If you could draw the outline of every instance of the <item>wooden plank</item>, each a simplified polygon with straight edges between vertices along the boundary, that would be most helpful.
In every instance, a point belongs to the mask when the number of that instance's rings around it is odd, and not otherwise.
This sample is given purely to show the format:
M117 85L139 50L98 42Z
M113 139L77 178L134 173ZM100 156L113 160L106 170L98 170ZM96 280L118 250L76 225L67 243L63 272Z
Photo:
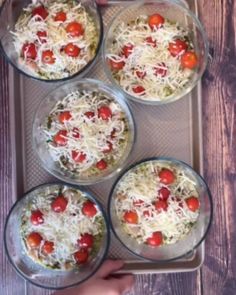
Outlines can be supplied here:
M204 78L203 90L204 120L204 127L205 174L213 195L214 207L214 219L210 234L207 239L206 248L206 257L204 265L202 269L202 294L213 295L220 294L231 295L236 294L236 233L235 229L236 219L236 154L235 150L236 142L236 63L235 40L236 18L236 7L234 1L215 1L201 0L200 11L200 16L207 29L210 45L213 49L213 59L209 66Z

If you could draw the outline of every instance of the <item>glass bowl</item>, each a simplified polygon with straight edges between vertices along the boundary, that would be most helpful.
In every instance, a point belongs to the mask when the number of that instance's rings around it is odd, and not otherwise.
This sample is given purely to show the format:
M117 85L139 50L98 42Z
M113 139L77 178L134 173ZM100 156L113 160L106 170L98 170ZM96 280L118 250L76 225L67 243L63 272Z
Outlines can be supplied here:
M102 55L105 73L113 85L116 85L124 94L127 98L137 102L153 105L160 105L173 102L183 97L193 89L203 74L206 68L209 48L206 34L203 27L198 19L183 2L172 0L149 0L145 1L134 1L134 3L127 6L117 13L111 22L108 27L109 28L105 36L102 48ZM151 15L154 13L160 13L163 17L175 22L187 29L191 37L196 52L198 56L199 66L194 71L194 73L190 80L181 90L165 99L159 101L152 99L144 98L146 99L139 98L129 93L122 88L112 74L107 57L108 53L113 41L116 39L115 30L122 23L128 23L126 22L132 20L141 15Z
M109 86L99 81L91 79L84 79L79 81L67 83L54 90L43 99L37 109L34 117L32 138L33 136L33 147L37 154L43 167L50 173L63 181L75 184L85 185L94 184L105 180L120 172L124 165L133 147L135 135L135 129L133 117L129 107L124 98L123 94L116 89ZM52 158L46 142L45 137L40 127L45 121L49 113L58 101L70 93L77 90L92 90L97 91L100 93L104 93L107 97L112 99L119 104L121 108L125 113L129 129L126 147L122 156L113 166L102 171L98 175L94 175L90 177L80 177L67 171L63 171L61 168Z
M7 217L4 230L4 244L7 255L10 262L18 273L25 279L36 286L49 289L61 289L79 284L83 282L92 276L96 272L103 262L107 255L110 241L110 237L109 228L104 210L94 197L89 193L82 190L78 187L60 183L52 183L40 185L32 189L23 195L23 197L17 200L11 209ZM23 210L37 193L49 192L62 187L64 187L79 190L85 193L87 198L96 204L102 213L104 220L105 227L104 228L104 233L99 250L96 257L94 258L79 269L74 269L65 271L59 270L53 270L44 267L37 263L34 263L32 259L27 256L20 234L21 218Z
M155 157L153 158L143 160L133 165L121 174L113 186L109 197L108 206L108 211L110 223L113 231L118 240L132 253L146 260L158 262L166 262L175 260L181 258L190 254L203 242L207 235L212 221L213 211L212 197L209 189L203 178L198 174L189 166L183 162L170 158ZM115 211L115 198L117 189L124 178L126 177L127 173L131 171L140 165L145 163L154 163L171 166L175 169L181 169L189 179L195 182L195 187L198 193L200 201L200 206L199 215L196 223L187 235L173 244L164 244L158 247L153 247L143 243L138 243L136 239L129 236L123 228L123 226Z
M80 78L87 74L87 73L95 63L96 58L98 54L102 43L103 35L103 26L102 17L98 7L95 1L91 0L84 0L80 1L86 9L87 12L91 15L95 22L98 34L98 42L94 57L81 69L76 73L67 77L59 79L45 79L39 76L20 64L13 42L13 37L10 32L14 30L15 23L22 12L23 8L33 1L31 0L6 0L3 4L0 11L0 47L7 61L15 68L21 73L28 77L33 78L37 80L48 82L56 82L65 81L70 79L76 76L80 77Z

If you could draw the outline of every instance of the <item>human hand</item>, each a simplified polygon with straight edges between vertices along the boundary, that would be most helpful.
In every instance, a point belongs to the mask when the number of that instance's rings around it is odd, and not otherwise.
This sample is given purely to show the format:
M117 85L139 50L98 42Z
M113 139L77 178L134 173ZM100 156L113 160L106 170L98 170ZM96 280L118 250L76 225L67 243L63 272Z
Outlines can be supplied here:
M107 260L101 267L93 277L84 283L83 283L77 287L72 288L55 292L53 295L112 295L121 295L125 292L131 289L134 283L134 279L132 275L119 275L113 274L124 266L124 262L119 260L115 261L116 260Z

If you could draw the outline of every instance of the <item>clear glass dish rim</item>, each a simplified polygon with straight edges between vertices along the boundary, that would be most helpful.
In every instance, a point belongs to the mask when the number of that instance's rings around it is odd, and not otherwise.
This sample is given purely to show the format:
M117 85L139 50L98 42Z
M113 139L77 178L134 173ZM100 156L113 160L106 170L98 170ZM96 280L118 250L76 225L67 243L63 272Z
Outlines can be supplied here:
M22 70L21 68L14 64L8 56L2 44L1 37L0 40L0 50L8 63L19 73L25 76L34 80L49 83L65 82L78 76L81 75L81 78L91 69L96 62L100 52L102 45L104 37L104 29L102 15L97 3L94 0L94 3L99 22L100 28L100 32L99 30L100 36L98 42L98 43L95 54L92 60L89 61L81 70L70 76L59 79L45 79L31 75ZM8 1L6 0L6 2L5 0L0 8L0 18L1 18L3 10Z
M138 161L131 165L122 172L114 183L111 189L108 199L107 211L108 215L108 221L110 225L112 231L114 235L127 250L134 255L142 259L150 262L161 263L166 263L180 259L185 257L193 252L205 239L210 229L212 223L213 217L213 200L211 192L208 185L202 176L194 170L191 166L180 160L170 157L149 157L151 158L146 158L142 160ZM192 173L203 182L206 188L208 199L209 197L210 209L210 215L209 222L204 233L201 238L192 249L183 254L173 258L169 259L150 259L143 256L131 250L119 236L115 230L112 222L111 205L112 197L117 185L123 176L137 166L143 163L153 161L170 161L181 165L191 170Z
M207 35L203 26L195 14L189 9L181 2L177 0L138 0L130 4L128 4L117 13L115 15L110 22L108 26L108 29L104 36L104 40L103 41L101 51L102 49L102 61L104 70L107 77L112 84L114 86L122 92L129 100L140 103L146 105L150 105L159 106L174 102L182 98L189 93L190 93L200 80L202 76L206 69L208 60L209 52L209 44L208 40ZM131 95L122 88L115 80L112 76L110 69L106 61L106 49L105 47L110 30L110 29L116 22L117 18L121 15L128 9L132 7L150 4L153 3L162 3L164 2L171 4L169 5L173 4L179 7L185 11L194 21L199 29L202 35L204 42L204 47L205 49L203 63L203 67L201 71L198 75L194 82L190 84L187 88L184 88L182 92L177 95L163 101L147 100L140 99L136 97Z
M41 184L32 188L23 194L22 197L18 198L12 206L7 216L4 227L4 246L7 257L9 261L17 273L24 279L34 285L41 288L45 289L56 290L60 290L71 287L76 286L84 282L94 275L106 259L109 250L111 238L110 235L110 228L108 220L106 213L101 204L93 194L89 191L84 189L79 186L63 182L50 182ZM106 230L107 231L106 238L106 246L104 252L98 265L94 270L94 271L89 274L90 275L81 281L61 287L54 287L42 285L34 282L30 279L21 271L17 267L13 261L7 247L6 236L7 227L12 213L17 205L21 203L21 201L25 199L28 195L34 191L37 191L39 188L53 186L56 185L71 187L75 189L79 190L87 195L88 199L92 200L98 207L101 212L104 219Z

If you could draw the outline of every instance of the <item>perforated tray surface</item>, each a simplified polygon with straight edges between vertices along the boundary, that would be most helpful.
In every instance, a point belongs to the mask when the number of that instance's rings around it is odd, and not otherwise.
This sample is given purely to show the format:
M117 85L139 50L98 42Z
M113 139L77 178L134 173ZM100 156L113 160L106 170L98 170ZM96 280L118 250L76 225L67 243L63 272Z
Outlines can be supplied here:
M197 172L202 172L201 121L201 89L199 84L193 92L182 99L174 103L159 107L147 106L140 104L130 103L131 108L136 122L137 135L134 149L125 167L139 160L153 156L169 156L183 161L193 166ZM29 79L19 75L10 68L12 87L10 95L11 129L13 153L13 158L15 176L14 180L15 198L20 197L22 193L40 184L54 180L40 165L36 156L32 148L32 129L33 115L39 103L45 96L49 92L60 84L53 85ZM130 253L112 236L112 238L109 256L115 258L123 258L126 262L125 271L137 273L154 272L168 272L189 271L194 270L200 266L203 261L204 255L204 243L196 251L186 258L173 262L164 264L147 262L139 259ZM108 196L112 185L117 177L105 182L88 187L87 189L93 191L106 209ZM116 12L122 7L121 2L102 9L105 28ZM107 82L102 66L101 58L99 55L97 63L88 76Z

